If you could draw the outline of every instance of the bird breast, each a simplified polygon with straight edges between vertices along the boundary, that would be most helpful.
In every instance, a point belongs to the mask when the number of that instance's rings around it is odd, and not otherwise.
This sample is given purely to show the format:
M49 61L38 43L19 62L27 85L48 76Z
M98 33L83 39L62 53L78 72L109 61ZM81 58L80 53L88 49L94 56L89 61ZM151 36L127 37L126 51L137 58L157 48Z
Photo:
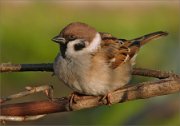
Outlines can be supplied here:
M121 87L128 83L130 79L131 71L131 63L125 63L121 65L115 69L110 69L110 68L101 55L97 55L92 58L91 56L87 55L88 56L79 57L75 60L71 60L65 59L60 55L58 55L54 63L54 71L60 80L63 80L64 83L73 90L80 93L88 95L104 95Z

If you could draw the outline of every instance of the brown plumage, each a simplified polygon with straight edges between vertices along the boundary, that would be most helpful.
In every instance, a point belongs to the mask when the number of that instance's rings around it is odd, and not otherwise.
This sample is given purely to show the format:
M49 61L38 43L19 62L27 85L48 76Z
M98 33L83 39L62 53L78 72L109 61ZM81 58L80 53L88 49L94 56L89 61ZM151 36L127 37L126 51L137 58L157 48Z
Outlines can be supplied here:
M101 33L102 41L103 41L101 45L106 54L107 62L110 63L110 67L114 69L118 67L121 64L131 59L139 50L143 45L150 41L154 39L156 39L163 36L166 36L167 34L166 32L158 31L160 32L156 32L145 35L144 36L133 39L132 40L118 39L112 36L111 34L107 33Z
M54 65L54 71L56 76L61 80L68 86L76 92L88 95L106 95L111 92L120 88L129 82L130 78L131 80L132 70L136 55L140 48L146 43L153 39L159 38L168 34L164 32L156 32L149 34L143 36L132 40L121 39L117 38L112 35L108 33L100 32L96 31L96 29L84 23L75 22L68 25L61 31L59 35L55 36L52 40L59 44L60 48L59 52L55 60Z
M68 25L60 32L60 36L67 39L69 38L70 39L82 38L82 34L83 35L83 39L85 39L89 41L90 43L95 36L96 32L96 30L94 28L86 24L77 22L73 22L75 23L72 23Z

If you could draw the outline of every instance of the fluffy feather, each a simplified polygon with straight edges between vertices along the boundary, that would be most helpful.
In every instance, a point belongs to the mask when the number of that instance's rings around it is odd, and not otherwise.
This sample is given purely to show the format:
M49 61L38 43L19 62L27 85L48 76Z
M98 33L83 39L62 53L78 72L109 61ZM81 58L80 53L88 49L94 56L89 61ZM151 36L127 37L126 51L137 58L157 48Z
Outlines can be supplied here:
M153 39L159 38L168 34L164 32L155 32L132 40L120 39L117 38L108 33L98 32L92 27L83 23L75 22L77 23L72 23L65 27L60 33L60 34L53 39L56 42L60 43L60 52L57 56L54 63L54 71L60 80L63 80L64 83L72 89L77 92L88 95L105 95L123 86L128 83L131 78L132 67L135 63L135 58L141 46ZM83 44L80 49L74 48L79 44ZM63 39L63 43L59 42Z

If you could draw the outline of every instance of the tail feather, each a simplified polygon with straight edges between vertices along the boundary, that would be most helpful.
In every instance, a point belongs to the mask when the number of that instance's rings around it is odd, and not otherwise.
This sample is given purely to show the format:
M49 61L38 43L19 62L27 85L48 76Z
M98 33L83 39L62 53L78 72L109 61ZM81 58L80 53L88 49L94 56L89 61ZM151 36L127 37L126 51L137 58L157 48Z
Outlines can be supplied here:
M163 36L167 36L169 34L166 32L159 31L157 32L151 33L138 38L137 38L130 40L129 41L127 44L127 45L130 49L130 51L131 49L130 54L131 59L136 53L139 49L139 48L148 42L154 39L155 39L159 38Z
M142 36L141 37L130 40L131 43L133 43L129 46L131 46L135 44L139 44L139 46L141 46L154 39L155 39L159 38L163 36L167 36L169 34L167 32L159 31L157 32L155 32Z

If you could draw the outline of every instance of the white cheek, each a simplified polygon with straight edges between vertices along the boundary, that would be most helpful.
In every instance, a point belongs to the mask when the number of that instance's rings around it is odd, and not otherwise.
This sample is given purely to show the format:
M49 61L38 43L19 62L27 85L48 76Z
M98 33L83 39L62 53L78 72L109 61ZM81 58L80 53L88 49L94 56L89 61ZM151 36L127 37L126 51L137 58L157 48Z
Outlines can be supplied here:
M100 47L101 41L101 37L99 33L96 33L96 34L90 45L87 47L87 50L90 52L94 52Z
M80 43L81 40L76 40L69 42L67 45L66 54L65 52L66 56L71 57L75 57L83 54L87 52L85 48L79 51L75 51L74 46L75 44Z
M90 44L88 44L90 43L86 41L85 43L86 47L81 50L77 51L74 50L74 45L78 43L80 43L81 40L75 40L68 43L67 46L66 53L65 53L67 57L72 57L76 58L78 56L85 56L86 54L88 55L90 53L94 52L100 47L101 41L101 37L99 33L96 33L95 37L94 38Z
M67 44L67 48L65 53L66 55L67 56L71 56L74 52L74 42L70 42Z

